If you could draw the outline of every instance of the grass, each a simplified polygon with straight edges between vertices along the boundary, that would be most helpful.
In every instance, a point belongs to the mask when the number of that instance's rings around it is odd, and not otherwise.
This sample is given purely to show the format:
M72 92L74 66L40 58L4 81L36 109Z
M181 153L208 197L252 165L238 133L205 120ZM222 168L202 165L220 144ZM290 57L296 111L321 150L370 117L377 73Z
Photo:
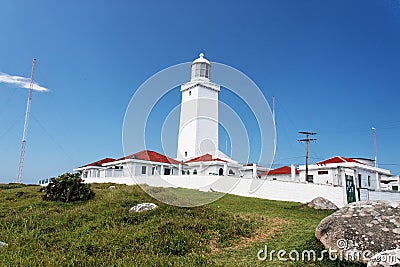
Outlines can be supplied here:
M330 260L311 262L278 261L275 255L274 260L259 261L256 253L266 245L269 251L283 249L288 252L293 249L300 251L314 249L319 254L324 248L314 238L315 226L330 212L313 210L299 203L274 201L228 195L211 204L202 207L182 208L171 206L155 201L137 186L116 185L117 189L108 189L109 184L95 184L91 186L97 194L94 199L87 202L72 203L42 202L38 186L20 186L15 185L0 185L0 240L10 244L0 250L0 266L311 266L362 266L362 265ZM155 202L160 208L138 214L128 213L129 208L141 202ZM179 188L179 195L201 197L202 193ZM155 192L163 194L174 189L160 189L154 188Z

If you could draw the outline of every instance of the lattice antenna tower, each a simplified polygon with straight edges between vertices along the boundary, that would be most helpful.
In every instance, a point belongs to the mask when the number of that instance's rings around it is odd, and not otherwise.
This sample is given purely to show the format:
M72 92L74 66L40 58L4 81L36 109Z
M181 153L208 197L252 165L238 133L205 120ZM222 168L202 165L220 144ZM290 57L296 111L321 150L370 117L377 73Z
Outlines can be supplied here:
M22 173L24 161L24 157L26 145L26 138L29 119L31 103L32 99L32 95L34 84L34 76L36 61L36 59L32 59L32 66L30 80L30 87L28 93L28 97L25 116L24 126L22 140L21 150L19 162L18 171L17 183L21 183Z

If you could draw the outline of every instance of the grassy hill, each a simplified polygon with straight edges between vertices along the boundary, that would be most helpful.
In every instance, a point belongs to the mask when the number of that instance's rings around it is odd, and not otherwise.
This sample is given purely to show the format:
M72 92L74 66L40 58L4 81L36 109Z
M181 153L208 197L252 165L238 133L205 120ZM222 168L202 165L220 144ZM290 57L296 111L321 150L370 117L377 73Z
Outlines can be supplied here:
M21 186L15 185L0 185L0 240L10 244L0 250L0 266L352 266L349 262L331 261L327 258L323 261L278 261L275 252L274 260L259 261L256 253L266 245L269 251L283 249L289 252L294 249L299 251L313 249L320 253L323 248L314 238L315 226L330 212L316 211L298 203L274 201L228 195L209 205L193 208L180 208L159 203L147 195L137 186L117 185L115 189L108 189L109 184L95 184L91 186L97 194L94 199L87 202L73 203L59 203L42 201L38 186ZM128 212L129 208L141 202L153 202L160 206L155 210L134 214ZM183 189L177 189L191 195L212 194Z

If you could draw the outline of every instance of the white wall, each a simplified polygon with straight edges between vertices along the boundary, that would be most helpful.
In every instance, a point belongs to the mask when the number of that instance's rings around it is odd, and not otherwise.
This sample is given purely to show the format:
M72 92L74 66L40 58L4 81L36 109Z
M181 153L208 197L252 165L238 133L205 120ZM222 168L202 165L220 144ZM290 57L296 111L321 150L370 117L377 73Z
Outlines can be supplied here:
M293 179L291 174L283 174L275 175L271 174L273 175L267 175L262 177L262 179L265 179L269 181L275 181L273 180L280 181L293 181ZM297 175L296 178L298 177Z
M383 200L398 201L400 200L400 192L398 191L383 191L378 190L374 191L369 191L369 200L380 200L385 199Z
M345 206L344 199L345 192L343 187L337 187L307 183L286 182L276 181L270 181L259 179L245 179L236 177L218 176L184 175L186 176L139 176L134 179L125 177L108 179L104 178L100 178L84 179L86 183L98 183L111 182L131 185L134 184L147 184L151 186L162 187L180 187L193 189L197 189L203 191L210 191L210 190L243 196L252 197L275 200L290 201L305 203L310 201L316 197L323 197L333 202L339 207Z

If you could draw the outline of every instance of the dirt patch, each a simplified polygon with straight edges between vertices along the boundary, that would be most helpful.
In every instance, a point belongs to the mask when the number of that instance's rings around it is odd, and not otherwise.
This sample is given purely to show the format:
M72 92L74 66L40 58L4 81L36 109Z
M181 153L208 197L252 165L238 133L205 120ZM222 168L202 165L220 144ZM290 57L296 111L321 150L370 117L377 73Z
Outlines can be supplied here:
M263 241L274 238L276 235L280 234L283 229L290 224L290 221L281 218L275 217L265 217L260 215L248 214L239 215L239 217L245 220L249 221L258 225L258 228L248 237L242 237L239 241L235 243L231 246L225 249L238 249L246 247L250 245L255 242ZM217 243L218 239L215 237L210 240L209 247L212 253L218 253L223 249L217 247Z

